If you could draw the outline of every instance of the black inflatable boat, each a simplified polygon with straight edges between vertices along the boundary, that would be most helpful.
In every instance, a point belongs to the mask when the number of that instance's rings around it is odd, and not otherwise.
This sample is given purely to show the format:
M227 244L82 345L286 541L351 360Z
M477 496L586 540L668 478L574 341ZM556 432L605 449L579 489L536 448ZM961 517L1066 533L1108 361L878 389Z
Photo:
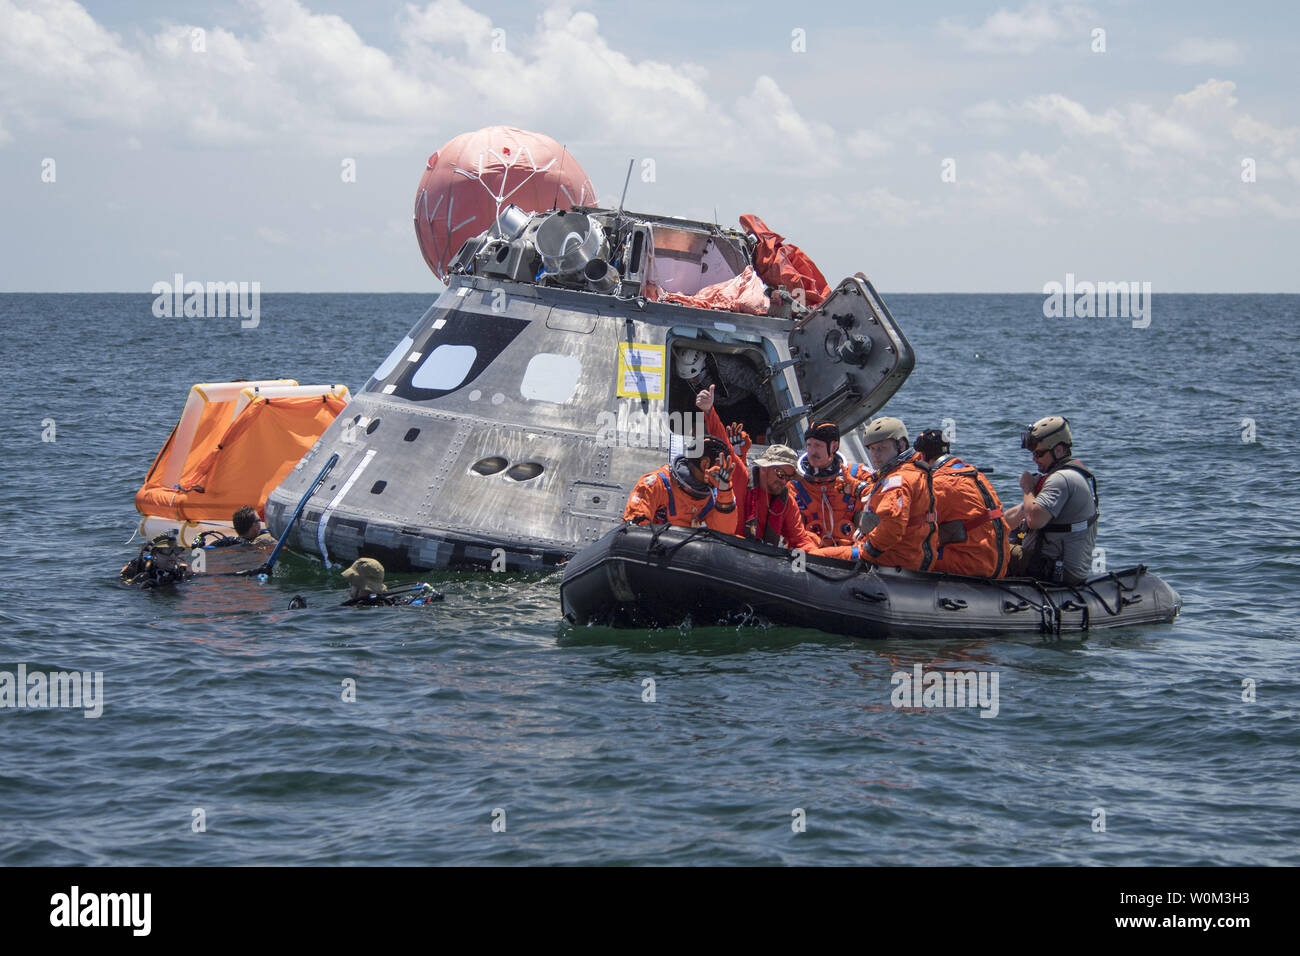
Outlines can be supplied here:
M976 637L1010 632L1060 634L1173 621L1183 605L1179 594L1144 566L1099 575L1076 587L1011 578L994 580L885 568L857 568L845 562L815 557L703 529L623 525L585 548L566 564L561 590L563 614L570 623L644 628L674 626L687 622L700 626L749 622L808 627L861 637Z

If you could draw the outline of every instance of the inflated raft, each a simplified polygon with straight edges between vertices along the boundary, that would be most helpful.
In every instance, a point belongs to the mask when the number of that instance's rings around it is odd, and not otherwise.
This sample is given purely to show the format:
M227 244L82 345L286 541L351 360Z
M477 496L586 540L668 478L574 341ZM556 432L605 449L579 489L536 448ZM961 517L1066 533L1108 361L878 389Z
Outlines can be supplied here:
M174 535L188 548L204 532L233 535L232 514L242 506L252 506L264 520L266 499L345 407L351 396L345 385L300 385L292 379L200 383L192 386L180 418L152 464L134 501L142 517L136 532L149 539L162 532Z
M993 580L889 568L860 567L703 529L623 525L582 550L566 564L561 590L563 614L570 623L635 628L750 623L808 627L860 637L973 637L1011 633L1063 634L1173 621L1183 605L1178 593L1144 566L1097 575L1078 587L1017 578Z

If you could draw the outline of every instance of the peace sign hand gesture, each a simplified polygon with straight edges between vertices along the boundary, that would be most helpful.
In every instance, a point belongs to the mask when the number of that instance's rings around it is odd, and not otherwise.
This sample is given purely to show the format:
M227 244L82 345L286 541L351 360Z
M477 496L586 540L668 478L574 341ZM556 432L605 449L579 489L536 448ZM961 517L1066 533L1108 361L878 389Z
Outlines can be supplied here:
M710 468L707 473L710 480L719 491L727 491L731 489L730 479L735 465L734 459L730 455L722 457L719 463Z

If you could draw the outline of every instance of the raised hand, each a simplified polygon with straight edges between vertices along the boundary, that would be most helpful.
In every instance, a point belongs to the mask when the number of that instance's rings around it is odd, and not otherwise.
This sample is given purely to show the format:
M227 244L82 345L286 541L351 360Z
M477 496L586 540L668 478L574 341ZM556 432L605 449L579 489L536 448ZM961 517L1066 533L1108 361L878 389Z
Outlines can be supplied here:
M752 445L749 435L740 422L733 422L727 428L727 434L729 442L737 455L742 459L746 457Z
M734 469L734 459L724 455L719 462L710 468L707 473L709 479L719 491L726 491L731 489L730 479Z
M706 414L712 409L714 402L715 385L710 385L709 388L701 390L697 395L695 401L697 408L702 412Z

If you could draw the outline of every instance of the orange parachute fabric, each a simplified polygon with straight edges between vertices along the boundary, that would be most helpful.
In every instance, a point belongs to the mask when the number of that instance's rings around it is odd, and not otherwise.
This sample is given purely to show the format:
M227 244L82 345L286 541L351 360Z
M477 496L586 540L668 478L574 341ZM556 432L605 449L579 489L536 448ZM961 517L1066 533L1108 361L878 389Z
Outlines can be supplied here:
M759 240L753 255L754 265L759 275L770 289L782 285L794 295L799 288L803 290L804 304L810 307L818 305L828 297L830 289L826 279L811 259L799 248L771 230L754 213L740 216L740 226Z
M142 515L172 518L182 521L216 521L228 524L237 508L251 504L264 519L266 499L348 403L345 390L342 396L330 393L307 396L257 398L230 420L237 401L215 401L204 404L188 453L178 445L176 428L158 455L134 501ZM179 480L167 485L164 476L179 473Z
M741 273L727 281L706 287L693 295L674 293L659 293L657 301L693 307L719 310L756 315L768 315L770 303L763 283L756 274L752 266L747 266Z

